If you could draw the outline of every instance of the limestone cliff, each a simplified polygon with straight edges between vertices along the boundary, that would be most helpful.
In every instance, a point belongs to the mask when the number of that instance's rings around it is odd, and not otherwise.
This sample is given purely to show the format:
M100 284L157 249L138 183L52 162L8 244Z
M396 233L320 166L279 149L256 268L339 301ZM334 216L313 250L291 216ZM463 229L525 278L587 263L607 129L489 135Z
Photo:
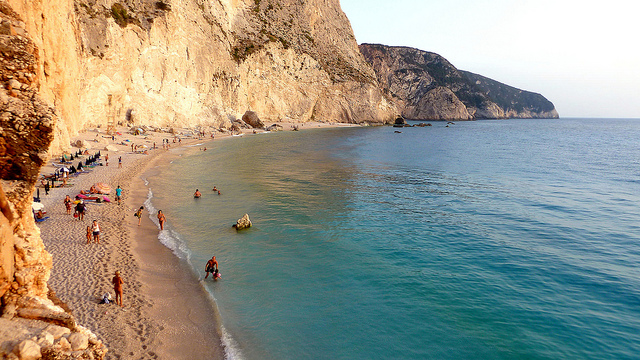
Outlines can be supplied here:
M46 103L55 106L61 120L55 131L54 149L67 147L69 137L86 127L119 123L147 124L158 126L194 126L203 125L224 126L248 110L254 111L267 122L288 119L299 121L388 122L394 119L397 110L379 89L375 74L359 52L351 27L337 0L8 0L25 21L27 30L32 33L41 53L38 75L42 80L41 94Z
M69 358L72 348L70 341L76 345L75 341L86 342L86 346L72 346L80 358L102 358L106 350L92 333L76 324L72 315L66 312L52 301L47 285L52 264L52 259L45 249L31 211L32 195L39 170L47 156L47 151L53 138L53 129L57 120L56 112L38 94L40 79L38 75L39 52L18 15L4 1L0 0L0 100L0 312L0 358L32 359L41 358Z
M557 118L558 116L553 104L540 94L524 91L472 73L459 70L440 55L407 47L395 47L373 44L362 44L359 49L374 69L380 83L392 97L404 118L420 120L458 120L520 118Z

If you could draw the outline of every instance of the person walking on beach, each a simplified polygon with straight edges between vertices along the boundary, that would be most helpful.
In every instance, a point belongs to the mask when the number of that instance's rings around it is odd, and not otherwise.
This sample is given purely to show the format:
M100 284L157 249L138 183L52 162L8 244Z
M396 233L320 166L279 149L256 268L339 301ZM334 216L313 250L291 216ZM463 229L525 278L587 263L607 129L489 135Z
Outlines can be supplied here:
M158 217L159 224L161 228L161 232L164 228L164 224L166 220L166 218L162 211L163 210L158 210L157 219Z
M100 228L98 222L94 218L92 226L92 230L94 241L95 242L99 244L100 242L99 236L100 234Z
M69 195L66 195L65 199L64 200L64 204L68 215L71 215L72 205L72 201Z
M122 168L122 157L120 156L118 160L118 167L121 168Z
M138 218L138 226L142 225L141 224L142 210L143 212L144 207L142 206L136 211L137 212L133 215Z
M205 274L205 279L207 279L210 273L214 274L213 273L218 271L218 263L215 256L211 256L213 257L206 263L205 269L206 275ZM215 275L213 277L215 280Z
M63 180L63 187L67 185L68 171L66 168L63 168L62 174Z
M117 202L119 206L120 204L122 192L122 190L120 186L118 184L118 187L116 189L116 195L115 199Z
M81 201L76 205L76 211L78 214L78 219L82 221L83 221L84 217L84 214L86 210L86 205L85 205L83 200L79 200Z
M107 153L105 156L105 166L108 166L109 157Z
M89 244L91 242L92 238L92 233L91 226L87 226L86 233L87 240L87 244Z
M123 286L123 281L120 275L119 271L116 271L112 281L114 287L115 297L115 301L120 307L124 306L122 304L122 297L123 291L122 284Z

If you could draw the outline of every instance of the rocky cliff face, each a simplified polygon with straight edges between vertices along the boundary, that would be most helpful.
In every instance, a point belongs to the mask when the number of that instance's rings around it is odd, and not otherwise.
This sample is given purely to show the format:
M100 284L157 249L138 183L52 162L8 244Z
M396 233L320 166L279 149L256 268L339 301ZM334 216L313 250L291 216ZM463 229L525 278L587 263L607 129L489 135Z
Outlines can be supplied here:
M406 47L394 47L372 44L361 44L360 50L368 62L373 66L379 81L396 103L401 113L405 118L420 120L460 120L516 118L557 118L558 115L552 103L541 95L517 89L490 79L468 72L458 70L444 58L437 54Z
M0 358L28 359L45 358L69 358L72 350L77 350L77 356L84 358L102 358L106 350L92 333L76 324L72 315L66 312L52 301L47 285L52 264L52 259L45 249L31 211L32 195L39 170L47 156L47 151L53 139L53 131L57 118L55 110L47 104L37 92L41 84L38 72L40 52L25 28L25 24L6 2L0 0L0 105L0 315Z
M61 121L55 131L54 148L66 148L70 136L89 126L127 123L166 126L231 125L228 121L239 117L247 110L255 111L262 119L269 121L288 119L299 121L390 122L397 113L395 108L380 91L375 74L359 52L351 27L337 0L56 0L7 0L23 18L40 51L38 75L42 80L42 96L47 103L56 107Z

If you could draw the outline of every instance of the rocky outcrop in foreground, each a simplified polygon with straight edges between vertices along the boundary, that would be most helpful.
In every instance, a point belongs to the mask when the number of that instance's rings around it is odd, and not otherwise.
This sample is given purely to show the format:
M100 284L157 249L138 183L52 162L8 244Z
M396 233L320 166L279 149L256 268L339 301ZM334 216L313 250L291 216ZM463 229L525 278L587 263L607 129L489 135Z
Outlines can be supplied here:
M558 114L553 104L541 95L512 87L473 73L459 70L444 58L437 54L406 47L395 47L373 44L361 44L360 49L365 58L373 67L380 83L393 98L402 116L409 119L424 120L459 120L521 118L558 118Z
M15 359L35 359L102 358L106 352L106 347L89 331L76 324L74 317L53 301L58 299L49 291L47 284L52 264L51 257L44 247L31 210L32 196L39 169L46 159L47 150L53 138L53 131L57 118L56 112L44 102L38 93L39 79L37 72L39 61L39 51L25 29L25 25L14 11L4 1L0 1L0 105L0 315L0 358Z

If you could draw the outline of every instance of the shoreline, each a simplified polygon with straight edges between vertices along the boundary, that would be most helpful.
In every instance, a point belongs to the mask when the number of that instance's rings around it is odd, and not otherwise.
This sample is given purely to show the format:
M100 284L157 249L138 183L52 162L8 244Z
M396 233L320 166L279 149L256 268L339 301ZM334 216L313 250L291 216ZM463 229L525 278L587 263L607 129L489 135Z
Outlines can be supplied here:
M101 151L103 163L107 152L110 156L109 166L97 166L91 172L69 179L68 187L52 188L47 196L40 186L40 197L50 219L38 224L45 247L54 259L48 284L71 309L78 322L96 333L109 349L106 358L155 358L159 359L194 358L225 359L221 322L215 306L189 265L158 240L159 228L150 218L146 208L140 227L132 213L147 200L148 189L144 177L160 176L161 170L177 152L182 153L195 145L234 137L229 134L216 134L215 138L191 138L172 145L171 150L149 149L149 155L135 154L129 151L129 145L117 145L119 152L90 149L89 154ZM84 222L67 215L62 201L67 194L73 198L82 189L87 190L94 182L104 182L112 186L112 199L119 184L123 189L123 203L89 203ZM123 309L114 304L99 304L102 294L113 291L110 278L117 269L121 272L124 282ZM94 218L101 226L101 244L86 244L85 230ZM171 138L174 134L152 133L143 138L122 134L119 139L127 137L138 143L161 144L162 138ZM299 128L353 127L353 124L338 124L314 123ZM72 141L98 139L101 132L85 131ZM48 174L54 171L51 161L41 169L40 174ZM287 132L298 124L281 124ZM123 169L118 168L118 156L123 158ZM252 135L252 130L245 130L242 135Z

